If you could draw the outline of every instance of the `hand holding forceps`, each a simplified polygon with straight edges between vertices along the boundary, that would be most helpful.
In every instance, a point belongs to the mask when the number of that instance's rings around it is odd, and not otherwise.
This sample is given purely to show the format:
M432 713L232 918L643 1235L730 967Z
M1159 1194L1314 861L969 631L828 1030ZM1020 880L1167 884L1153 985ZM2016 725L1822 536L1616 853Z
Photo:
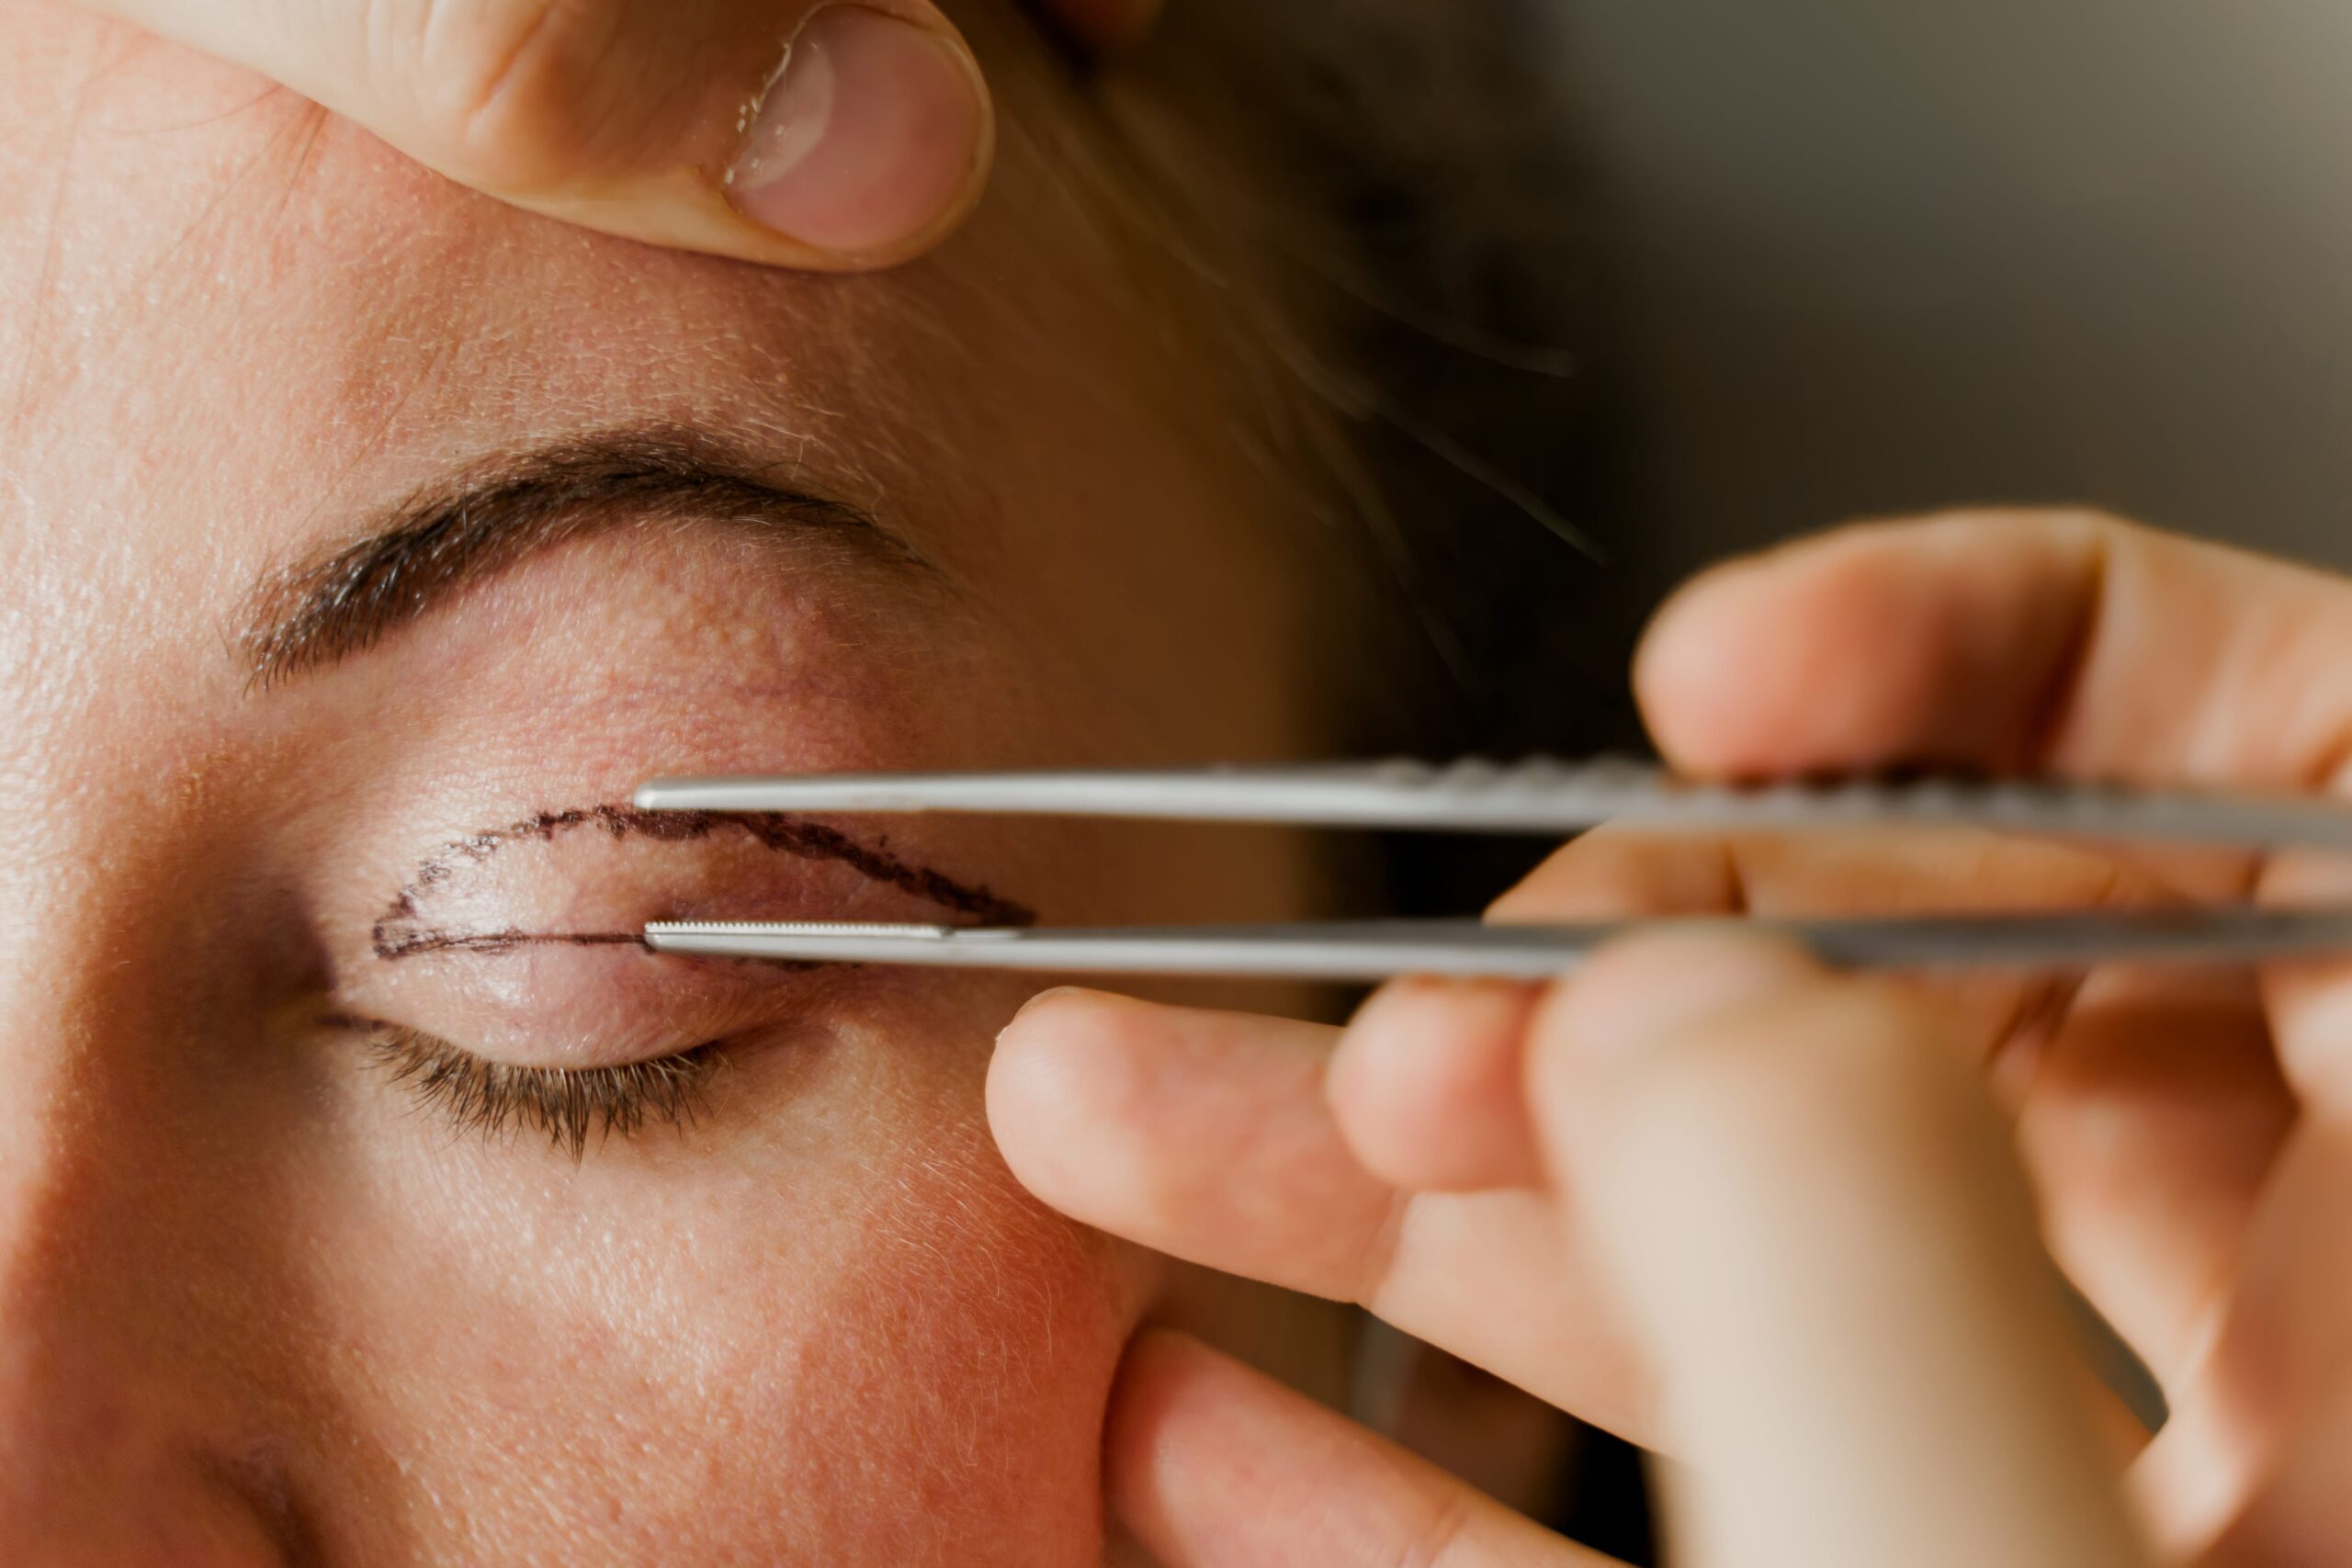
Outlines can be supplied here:
M2050 838L2272 850L2352 851L2352 802L2308 796L1951 780L1736 785L1689 783L1637 762L1538 760L1509 764L1393 762L1182 770L683 779L650 782L636 794L639 808L729 812L859 813L958 812L1274 824L1351 829L1568 835L1611 821L1672 830L1796 832L1862 828L1966 826ZM1067 973L1282 977L1372 983L1403 974L1526 979L1555 977L1615 937L1676 921L1502 926L1474 920L1373 920L1281 924L1084 929L765 923L654 923L644 933L653 950L695 955ZM2352 907L2282 908L2229 903L2121 910L1738 920L1798 940L1826 962L1845 967L2071 969L2109 962L2236 963L2352 953Z

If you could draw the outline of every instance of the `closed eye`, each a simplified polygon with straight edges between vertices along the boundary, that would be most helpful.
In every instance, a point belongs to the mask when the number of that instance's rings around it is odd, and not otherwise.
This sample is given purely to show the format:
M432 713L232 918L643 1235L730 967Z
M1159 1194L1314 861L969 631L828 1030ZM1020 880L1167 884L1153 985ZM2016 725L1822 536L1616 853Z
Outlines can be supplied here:
M365 1032L376 1059L396 1083L447 1117L458 1131L494 1139L516 1132L538 1132L577 1162L593 1141L632 1137L658 1126L682 1130L695 1121L711 1079L726 1064L724 1042L710 1042L684 1051L623 1065L580 1068L530 1066L491 1061L435 1036L405 1027L366 1021L347 1021Z
M1025 908L823 823L773 814L647 813L628 806L603 805L517 817L441 845L349 943L376 960L340 964L330 1004L339 1031L357 1037L390 1080L460 1131L494 1138L537 1132L578 1160L590 1144L694 1122L729 1045L819 1041L853 1003L863 1010L893 988L852 968L658 956L642 935L646 921L726 910L753 917L1028 921Z

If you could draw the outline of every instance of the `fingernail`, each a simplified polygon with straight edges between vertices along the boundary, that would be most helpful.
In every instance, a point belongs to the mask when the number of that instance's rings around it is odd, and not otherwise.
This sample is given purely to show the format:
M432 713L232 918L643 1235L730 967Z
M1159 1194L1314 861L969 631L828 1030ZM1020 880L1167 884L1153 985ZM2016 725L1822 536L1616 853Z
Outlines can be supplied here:
M1611 1059L1635 1054L1706 1019L1720 1016L1821 977L1822 970L1804 950L1787 942L1749 933L1708 931L1661 935L1610 948L1566 985L1559 1018L1568 1045L1588 1059Z
M978 65L959 40L862 6L841 3L814 13L791 42L780 71L748 113L744 141L726 178L729 200L744 216L804 245L850 257L888 252L932 230L960 206L982 170L989 138L986 101Z

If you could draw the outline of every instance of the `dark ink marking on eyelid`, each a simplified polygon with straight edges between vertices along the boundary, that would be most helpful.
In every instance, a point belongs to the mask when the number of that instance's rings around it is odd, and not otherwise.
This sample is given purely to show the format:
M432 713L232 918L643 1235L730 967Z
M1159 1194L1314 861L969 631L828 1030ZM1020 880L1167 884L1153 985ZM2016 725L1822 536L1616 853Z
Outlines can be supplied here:
M379 957L393 960L443 952L498 956L529 946L629 946L651 950L642 933L532 933L515 930L475 933L419 931L389 942L379 922L376 946Z
M656 951L641 932L582 933L536 933L511 930L494 932L455 932L424 931L404 938L388 952L379 950L379 956L392 960L442 953L498 957L533 947L628 947L652 953ZM844 966L821 961L687 954L664 954L672 962L754 965L786 972Z
M845 863L869 879L918 897L979 925L1035 924L1035 912L1017 903L854 839L837 829L784 814L649 811L607 805L542 814L453 841L422 865L372 929L374 952L387 961L435 953L504 954L536 945L647 946L640 933L454 932L429 929L420 918L420 902L461 869L482 863L514 842L547 841L581 829L600 829L616 840L638 835L666 842L698 842L722 831L741 831L771 852Z

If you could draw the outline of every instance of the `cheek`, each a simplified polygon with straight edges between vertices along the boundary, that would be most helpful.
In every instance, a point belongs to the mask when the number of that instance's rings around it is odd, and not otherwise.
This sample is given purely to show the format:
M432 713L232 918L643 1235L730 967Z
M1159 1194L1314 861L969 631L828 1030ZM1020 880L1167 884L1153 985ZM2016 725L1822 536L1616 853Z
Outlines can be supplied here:
M991 1151L981 1163L937 1152L900 1172L903 1199L891 1224L873 1234L863 1256L824 1286L799 1348L797 1387L786 1392L806 1474L839 1511L831 1534L885 1562L1091 1562L1101 1545L1099 1458L1103 1407L1119 1355L1139 1311L1138 1269L1128 1254L1039 1210L1001 1173Z
M1150 1281L1140 1256L1045 1212L1014 1185L989 1141L969 1073L867 1055L838 1123L726 1148L687 1142L661 1160L593 1152L576 1171L536 1148L435 1144L433 1168L374 1196L366 1257L346 1255L334 1291L334 1338L363 1348L373 1375L334 1379L362 1407L349 1413L390 1450L406 1522L380 1521L435 1561L655 1561L1093 1565L1102 1550L1098 1455L1107 1389ZM390 1498L354 1500L379 1519Z

